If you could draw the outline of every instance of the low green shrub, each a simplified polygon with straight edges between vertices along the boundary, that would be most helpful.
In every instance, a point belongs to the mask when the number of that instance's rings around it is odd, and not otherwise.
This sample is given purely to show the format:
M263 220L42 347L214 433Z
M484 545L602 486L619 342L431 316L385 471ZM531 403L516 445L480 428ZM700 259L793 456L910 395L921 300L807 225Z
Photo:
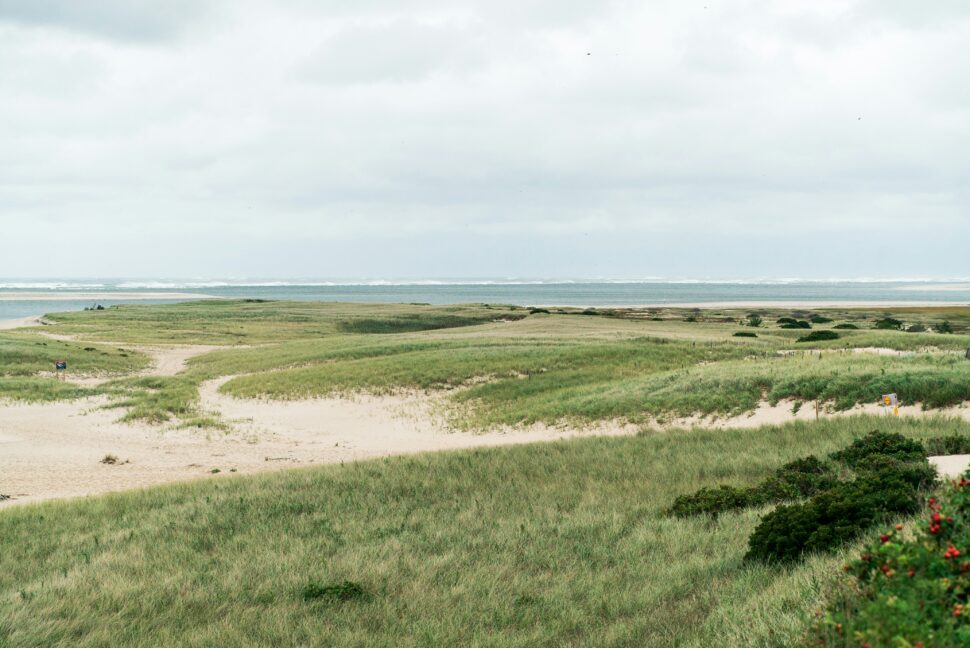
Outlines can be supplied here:
M822 324L831 323L833 320L830 318L820 315L814 315L810 318L810 322L814 324Z
M836 483L836 477L831 467L812 455L786 464L757 486L745 489L724 485L712 488L704 488L693 494L680 496L676 498L668 513L678 517L685 517L702 514L717 515L724 512L755 506L805 498L830 488Z
M903 322L894 318L888 317L876 321L874 324L875 329L888 330L900 330L903 326Z
M970 587L970 520L970 472L958 482L953 482L941 498L929 498L929 515L909 534L901 524L879 536L879 541L870 544L859 558L844 567L849 577L829 603L827 611L813 633L812 643L819 645L923 646L970 646L970 610L966 609Z
M303 589L303 597L305 601L322 600L333 602L339 602L355 600L367 601L371 596L360 584L350 581L345 581L341 583L330 585L322 585L315 583L311 583Z
M920 503L919 491L911 485L905 476L891 469L869 472L852 482L841 483L804 503L780 506L763 518L750 537L746 560L766 562L794 562L807 553L830 550L859 536L870 527L894 514L910 514L918 511Z
M824 330L820 331L815 331L805 336L801 337L796 340L797 343L815 342L836 340L840 338L839 334L834 331L828 330Z
M795 321L787 322L780 324L780 328L790 330L794 330L811 329L812 327L810 322L803 320L793 320Z
M550 310L543 308L538 308L534 307L529 309L529 313L532 314L550 314Z
M756 313L752 313L747 316L747 325L756 328L761 326L763 322L763 318L758 314Z
M753 504L751 494L752 489L742 489L726 485L721 485L713 488L703 488L693 494L680 496L676 498L668 513L677 517L686 517L703 514L717 515L723 512L745 508Z
M926 460L926 451L922 444L899 434L881 432L876 430L855 441L845 449L831 454L829 458L835 461L839 461L856 470L865 469L870 458L876 456L890 457L902 462L917 462Z
M860 327L854 324L850 323L842 323L834 326L833 329L842 330L859 330Z
M917 323L908 327L905 332L914 333L924 333L928 331L927 327L921 323Z
M734 337L749 338L757 338L757 333L744 331L740 331L733 334Z
M936 332L943 334L953 334L954 330L949 321L944 321L936 327Z

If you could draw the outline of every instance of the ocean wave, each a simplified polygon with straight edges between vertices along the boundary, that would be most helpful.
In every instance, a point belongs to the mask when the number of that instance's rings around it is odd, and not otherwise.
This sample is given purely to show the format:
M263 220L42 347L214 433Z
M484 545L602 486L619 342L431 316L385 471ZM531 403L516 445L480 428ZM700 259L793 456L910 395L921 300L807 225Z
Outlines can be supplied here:
M102 283L91 283L61 282L58 281L50 282L14 281L16 282L0 282L0 290L22 290L43 291L48 290L52 291L63 290L82 290L103 289L107 286Z
M970 278L928 278L924 277L892 278L827 278L815 279L794 277L725 278L659 277L651 276L636 278L523 278L513 277L499 278L435 279L235 279L146 279L89 281L61 280L34 281L28 280L0 280L0 290L64 291L79 290L189 290L248 288L374 287L501 286L671 285L754 286L847 285L881 284L902 287L909 285L919 286L970 282Z

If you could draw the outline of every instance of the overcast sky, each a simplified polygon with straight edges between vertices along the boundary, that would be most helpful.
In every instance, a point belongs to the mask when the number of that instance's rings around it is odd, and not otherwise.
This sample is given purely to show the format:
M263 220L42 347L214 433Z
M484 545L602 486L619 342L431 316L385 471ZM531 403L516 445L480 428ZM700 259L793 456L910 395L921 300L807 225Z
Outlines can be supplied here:
M970 8L964 0L617 1L531 0L0 0L0 276L331 277L962 277L970 276Z

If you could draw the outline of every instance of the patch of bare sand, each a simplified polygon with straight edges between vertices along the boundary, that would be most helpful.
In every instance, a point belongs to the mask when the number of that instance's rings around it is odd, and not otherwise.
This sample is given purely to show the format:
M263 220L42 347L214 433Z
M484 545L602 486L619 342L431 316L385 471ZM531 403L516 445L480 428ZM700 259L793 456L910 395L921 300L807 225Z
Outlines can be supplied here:
M278 401L232 398L217 391L229 378L205 382L200 390L202 407L207 410L218 411L241 433L258 439L285 438L292 442L294 457L305 451L323 461L347 461L401 454L546 441L585 435L616 435L635 434L640 427L616 423L601 424L582 429L542 425L474 432L451 429L441 414L444 396L419 393L388 396L359 395L294 401Z
M959 478L970 466L970 455L950 455L946 456L934 456L928 458L929 462L936 467L940 476L944 478Z
M769 425L779 425L794 421L811 421L816 419L816 411L814 403L804 403L796 412L794 402L784 401L773 405L766 402L761 403L753 412L730 417L708 417L696 416L658 422L657 426L665 429L682 428L729 429L742 429L753 428ZM970 405L966 404L962 406L931 410L925 410L919 405L900 406L899 411L900 417L918 417L932 414L955 417L970 421ZM891 416L892 413L879 404L868 404L841 411L832 411L820 408L817 415L819 419L836 418L866 414L880 416Z
M0 330L9 330L27 327L39 326L42 325L42 319L38 316L32 316L21 318L4 320L0 320Z
M479 434L452 430L435 413L442 397L419 395L379 397L330 398L291 402L239 400L217 393L224 379L205 383L201 391L203 409L216 411L232 423L232 433L117 423L118 411L99 409L107 401L97 398L49 404L0 404L0 493L14 498L0 503L1 507L27 502L108 492L209 476L218 467L220 476L230 472L251 473L319 463L332 463L419 452L535 442L593 434L632 434L638 430L635 426L608 424L584 430L537 426L521 430L491 431ZM113 454L123 463L112 465L100 463L106 454Z

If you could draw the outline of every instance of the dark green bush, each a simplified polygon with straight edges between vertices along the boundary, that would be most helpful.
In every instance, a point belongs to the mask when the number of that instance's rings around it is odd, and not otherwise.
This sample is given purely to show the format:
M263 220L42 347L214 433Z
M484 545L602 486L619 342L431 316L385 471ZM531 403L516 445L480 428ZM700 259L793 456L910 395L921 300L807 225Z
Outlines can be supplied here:
M813 315L810 319L811 323L816 324L822 324L831 323L833 320L830 318L820 315Z
M366 590L359 584L351 581L345 581L341 583L332 585L321 585L316 583L312 583L306 586L303 591L303 597L305 601L320 600L324 600L334 602L339 602L355 600L368 600L370 597Z
M790 317L781 317L776 320L776 323L780 325L789 324L794 324L798 321L794 318Z
M550 311L544 308L536 308L534 307L529 309L530 314L550 314Z
M840 338L839 334L834 331L828 330L823 330L821 331L815 331L805 336L799 338L795 341L799 343L838 340Z
M842 324L835 325L832 329L845 330L858 330L860 326L850 323L840 323Z
M903 326L903 322L897 319L887 317L876 321L874 325L875 329L890 330L900 330Z
M843 483L818 495L805 503L780 506L764 517L749 539L749 549L744 559L768 562L792 562L811 552L829 550L857 537L870 527L894 514L908 514L916 512L920 505L919 491L891 469L865 475L853 482Z
M752 489L741 489L726 485L722 485L714 488L704 488L690 495L683 495L676 498L668 513L678 517L685 517L702 514L717 515L722 512L744 508L752 505L751 494Z
M913 325L912 325L906 329L906 332L915 333L924 333L928 330L926 326L922 324L918 323Z
M724 512L750 507L809 497L830 488L837 483L832 468L813 456L809 456L789 463L781 467L770 477L757 486L745 489L722 485L715 488L704 488L691 495L684 495L676 498L668 513L680 517L704 514L717 515Z
M955 332L952 326L948 321L944 321L936 327L937 333L947 334L951 334Z
M753 332L740 331L733 334L734 337L753 338L758 338L757 334Z
M829 455L829 459L841 462L854 469L864 469L869 458L879 455L893 458L899 461L909 462L926 460L926 451L922 444L896 433L887 433L876 430L855 441L849 447Z
M747 316L747 325L751 327L759 327L763 324L763 319L758 313L752 313Z
M811 324L807 321L803 320L798 320L792 323L785 323L780 325L780 328L790 330L797 330L810 329L812 328Z

